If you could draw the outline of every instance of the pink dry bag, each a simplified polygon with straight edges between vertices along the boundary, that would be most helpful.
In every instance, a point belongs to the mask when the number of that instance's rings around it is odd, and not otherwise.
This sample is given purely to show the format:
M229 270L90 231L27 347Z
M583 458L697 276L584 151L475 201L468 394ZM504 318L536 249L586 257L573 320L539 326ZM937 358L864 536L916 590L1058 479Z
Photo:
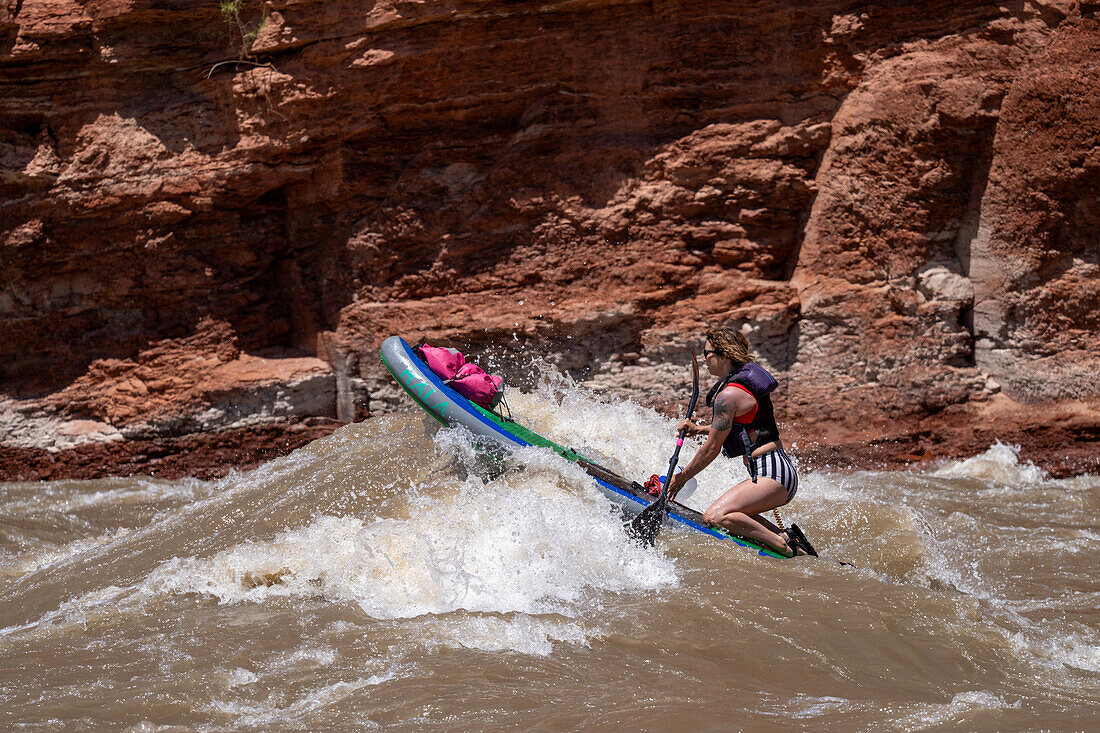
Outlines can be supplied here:
M420 357L427 365L431 371L445 380L454 379L459 369L465 362L463 354L453 349L435 347L425 344L415 350Z
M466 361L459 369L455 377L448 381L450 385L461 394L477 404L491 410L499 400L502 377L488 374L475 364Z
M475 364L466 361L462 353L452 349L435 347L425 344L416 350L432 372L436 374L460 394L477 404L487 409L494 408L503 395L500 389L503 380L499 376L487 374Z

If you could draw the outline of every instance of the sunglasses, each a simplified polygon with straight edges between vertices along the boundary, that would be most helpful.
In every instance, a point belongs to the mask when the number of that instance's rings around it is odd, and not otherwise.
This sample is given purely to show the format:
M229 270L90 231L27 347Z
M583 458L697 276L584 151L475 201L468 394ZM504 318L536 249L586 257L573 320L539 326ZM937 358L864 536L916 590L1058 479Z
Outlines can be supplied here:
M708 358L711 355L719 355L720 357L720 352L704 347L703 352L704 358Z

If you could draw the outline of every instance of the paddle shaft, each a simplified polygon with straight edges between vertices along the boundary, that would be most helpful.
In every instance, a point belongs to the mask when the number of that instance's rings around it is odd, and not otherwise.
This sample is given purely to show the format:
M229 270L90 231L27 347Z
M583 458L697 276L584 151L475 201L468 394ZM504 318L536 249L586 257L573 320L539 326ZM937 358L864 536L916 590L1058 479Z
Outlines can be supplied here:
M687 431L686 428L679 431L675 450L671 457L669 466L658 501L667 501L666 496L668 483L671 481ZM693 388L685 419L690 419L692 415L699 396L699 372L697 358L693 347L691 352L693 371ZM664 502L660 507L664 509Z
M658 505L655 511L659 513L664 511L668 501L667 494L667 488L678 462L678 458L681 450L686 433L686 429L679 432L675 450L671 457L669 465L657 502Z
M635 538L646 544L653 545L659 531L668 502L668 485L672 478L687 430L683 429L679 432L675 450L671 458L669 466L665 479L662 483L658 499L640 512L629 525L629 530ZM699 391L698 385L699 375L698 361L694 349L692 349L693 385L691 398L689 402L686 419L690 419L698 399Z
M675 450L670 460L668 471L663 484L663 488L667 488L668 483L671 479L676 466L677 466L679 454L686 434L686 429L679 432Z

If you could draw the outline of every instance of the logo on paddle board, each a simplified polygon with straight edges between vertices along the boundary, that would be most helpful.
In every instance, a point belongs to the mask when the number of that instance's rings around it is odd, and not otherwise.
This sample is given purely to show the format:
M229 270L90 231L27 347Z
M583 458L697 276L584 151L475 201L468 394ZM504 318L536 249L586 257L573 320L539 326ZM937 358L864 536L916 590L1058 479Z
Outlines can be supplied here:
M416 394L421 402L442 417L446 416L446 409L448 402L446 398L434 405L428 402L429 398L438 391L425 381L419 381L414 384L414 380L418 380L417 374L410 369L412 368L407 368L401 373L400 378L407 390L411 394Z

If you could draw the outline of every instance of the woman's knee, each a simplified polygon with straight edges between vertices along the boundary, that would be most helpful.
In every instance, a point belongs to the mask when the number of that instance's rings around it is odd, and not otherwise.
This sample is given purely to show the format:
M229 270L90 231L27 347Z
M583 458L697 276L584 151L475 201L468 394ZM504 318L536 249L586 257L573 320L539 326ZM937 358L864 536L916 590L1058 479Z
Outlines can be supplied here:
M744 523L743 520L747 519L747 515L739 511L725 512L713 506L706 510L704 514L704 521L711 525L739 526Z

